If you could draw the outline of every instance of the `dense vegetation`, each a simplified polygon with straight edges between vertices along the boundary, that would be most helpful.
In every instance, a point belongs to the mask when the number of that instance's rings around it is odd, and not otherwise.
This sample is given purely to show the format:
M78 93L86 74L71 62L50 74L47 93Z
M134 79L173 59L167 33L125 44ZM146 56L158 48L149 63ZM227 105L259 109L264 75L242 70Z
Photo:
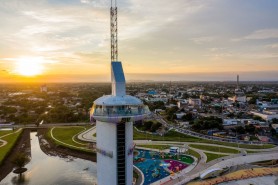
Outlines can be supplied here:
M203 117L195 120L192 125L192 129L200 131L201 130L206 130L213 129L217 128L217 129L221 130L223 129L222 120L223 119L216 117L213 116L209 117Z

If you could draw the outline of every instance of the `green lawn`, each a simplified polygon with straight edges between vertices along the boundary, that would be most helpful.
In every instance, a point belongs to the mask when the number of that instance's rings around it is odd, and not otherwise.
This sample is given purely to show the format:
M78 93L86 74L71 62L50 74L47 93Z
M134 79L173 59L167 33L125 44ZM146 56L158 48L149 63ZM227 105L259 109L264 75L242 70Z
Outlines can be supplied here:
M135 146L147 148L157 149L161 150L168 149L172 146L170 145L137 145Z
M197 152L191 149L189 149L188 152L188 154L193 156L197 158L198 159L202 158L201 157L201 155Z
M10 130L12 131L5 131L1 130L0 133L0 137L2 137L2 136L13 132L15 131Z
M47 132L47 137L51 139L56 145L60 145L66 147L76 150L84 151L89 152L93 152L89 150L91 149L86 148L88 147L88 143L80 141L76 139L75 140L79 143L74 142L72 137L79 133L84 131L84 127L65 127L63 128L57 128L49 129L48 134ZM53 137L57 139L59 141L54 140L51 136L51 129L52 131Z
M189 145L189 146L195 148L203 150L215 152L226 153L234 153L232 154L240 153L240 151L239 150L223 147L219 147L206 145L190 144Z
M218 158L224 157L228 155L226 155L216 154L204 152L205 153L207 157L207 162L206 160L207 163Z
M261 151L256 151L246 150L246 151L248 154L253 153L259 153Z
M155 135L143 133L138 132L135 128L134 131L134 140L146 140L163 141L190 142L196 142L205 143L216 144L226 146L236 147L250 149L267 149L275 147L275 145L269 144L259 145L255 145L241 144L225 142L217 141L202 139L184 134L174 131L170 131L164 136Z
M178 141L185 142L198 142L202 140L203 139L201 139L194 137L179 133L175 131L170 131L166 134L163 136L148 134L138 132L135 128L134 131L134 137L133 135L134 140L145 140L162 141L175 141L180 142Z
M5 158L11 150L15 144L22 132L22 130L20 131L15 133L2 138L0 139L7 141L8 143L4 146L0 148L0 164L2 163Z

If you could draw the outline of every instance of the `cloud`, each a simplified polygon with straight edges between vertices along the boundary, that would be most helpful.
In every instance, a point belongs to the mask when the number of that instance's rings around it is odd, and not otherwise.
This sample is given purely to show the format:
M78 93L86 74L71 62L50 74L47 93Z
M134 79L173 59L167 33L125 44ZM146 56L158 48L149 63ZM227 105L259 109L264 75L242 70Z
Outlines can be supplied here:
M257 30L246 36L239 38L235 38L230 40L232 41L236 41L234 42L245 40L255 40L272 39L277 39L278 37L278 29L259 29L261 30Z
M189 39L191 40L195 43L198 44L202 44L206 43L211 42L214 40L214 37L211 37L208 36L204 37L200 37Z
M86 4L91 3L95 0L80 0L81 3L85 3Z
M278 38L278 29L264 29L262 30L258 30L254 32L249 35L244 37L246 39L265 39Z

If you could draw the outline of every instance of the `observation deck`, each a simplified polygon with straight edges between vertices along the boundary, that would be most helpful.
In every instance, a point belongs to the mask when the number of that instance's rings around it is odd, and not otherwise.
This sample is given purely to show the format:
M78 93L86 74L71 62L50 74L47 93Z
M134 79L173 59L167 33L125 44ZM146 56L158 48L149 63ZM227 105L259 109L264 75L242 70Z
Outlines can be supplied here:
M96 120L104 122L117 123L121 122L123 120L130 122L138 121L143 119L150 114L150 112L148 106L145 106L142 101L135 97L127 95L121 96L116 96L110 95L108 96L104 96L96 100L95 101L90 113L92 118Z

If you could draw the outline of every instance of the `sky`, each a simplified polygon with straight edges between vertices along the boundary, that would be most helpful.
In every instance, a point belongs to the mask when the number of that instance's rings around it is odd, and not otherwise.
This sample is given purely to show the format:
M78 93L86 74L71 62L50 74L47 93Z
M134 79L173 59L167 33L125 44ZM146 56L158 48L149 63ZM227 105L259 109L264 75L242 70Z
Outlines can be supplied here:
M250 81L278 81L278 0L272 0L150 0L118 0L119 39L119 60L122 61L127 81L227 81L235 80L238 73L241 80ZM0 0L0 82L36 81L41 82L108 82L110 78L110 22L109 14L110 0Z

